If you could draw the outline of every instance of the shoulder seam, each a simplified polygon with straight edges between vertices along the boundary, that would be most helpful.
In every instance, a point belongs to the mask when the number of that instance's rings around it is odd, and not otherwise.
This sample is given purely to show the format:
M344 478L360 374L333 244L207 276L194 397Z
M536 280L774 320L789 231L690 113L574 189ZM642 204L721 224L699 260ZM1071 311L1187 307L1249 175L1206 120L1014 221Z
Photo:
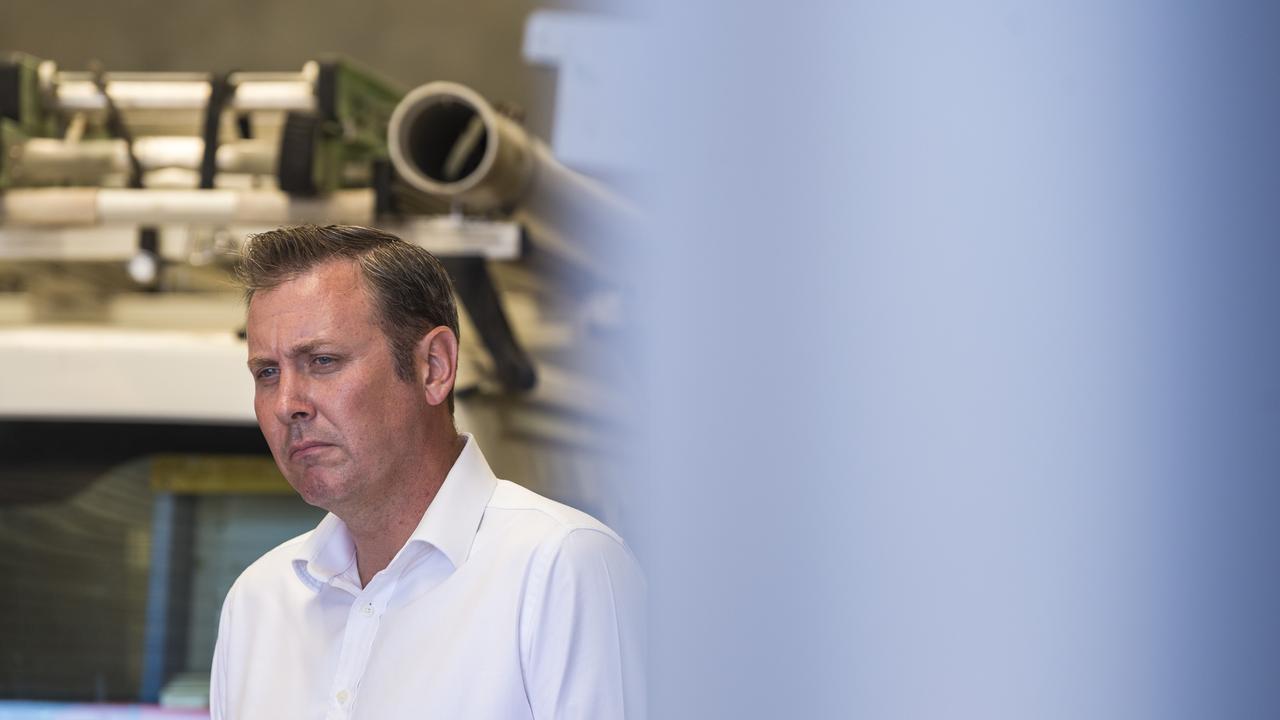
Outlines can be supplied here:
M554 522L556 526L567 531L578 529L592 530L613 536L617 541L622 542L618 534L597 518L579 509L540 495L526 487L510 481L499 480L500 483L505 482L561 510L555 513L552 509L532 504L513 505L496 502L492 496L487 509L495 509L513 511L536 512Z

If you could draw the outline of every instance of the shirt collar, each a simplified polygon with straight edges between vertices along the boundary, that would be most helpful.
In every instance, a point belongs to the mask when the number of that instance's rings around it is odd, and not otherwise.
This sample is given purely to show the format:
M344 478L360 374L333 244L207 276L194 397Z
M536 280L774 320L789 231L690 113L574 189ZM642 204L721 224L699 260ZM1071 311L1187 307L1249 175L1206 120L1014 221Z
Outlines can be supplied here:
M315 590L332 582L335 578L354 571L356 560L354 543L344 523L335 514L329 513L321 521L306 540L299 546L292 560L294 570L303 582Z
M424 544L440 550L449 560L455 570L467 559L485 509L497 484L496 478L472 435L463 432L464 447L405 546ZM331 512L324 518L293 556L293 565L298 575L309 587L318 588L355 569L355 548L345 523Z
M464 432L466 444L407 543L425 543L438 549L445 554L456 570L466 561L485 510L497 485L497 479L480 450L473 436Z

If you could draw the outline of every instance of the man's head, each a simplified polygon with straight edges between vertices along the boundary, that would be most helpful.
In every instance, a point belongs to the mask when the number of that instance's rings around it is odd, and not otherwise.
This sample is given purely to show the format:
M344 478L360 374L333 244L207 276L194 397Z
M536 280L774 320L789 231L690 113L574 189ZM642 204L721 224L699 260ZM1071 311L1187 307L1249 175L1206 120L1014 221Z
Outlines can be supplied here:
M456 337L460 337L452 284L446 271L436 258L426 250L377 229L353 226L301 226L283 228L254 236L245 248L237 272L250 304L256 293L273 288L332 260L344 259L358 263L366 289L378 308L378 322L392 349L398 375L405 381L411 381L413 348L426 332L437 326L448 327ZM454 407L451 395L448 407Z
M355 512L390 494L424 462L424 450L446 433L452 441L452 391L457 363L457 313L448 276L438 261L424 250L379 231L362 227L291 227L254 236L246 246L239 271L249 302L248 323L249 365L255 379L255 409L264 434L284 475L308 502L338 512Z

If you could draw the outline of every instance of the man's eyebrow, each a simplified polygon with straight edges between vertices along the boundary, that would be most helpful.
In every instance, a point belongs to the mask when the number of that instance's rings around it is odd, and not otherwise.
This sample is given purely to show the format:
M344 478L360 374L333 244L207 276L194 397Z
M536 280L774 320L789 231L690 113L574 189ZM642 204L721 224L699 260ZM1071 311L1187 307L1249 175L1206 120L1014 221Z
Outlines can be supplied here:
M286 354L290 357L294 357L311 354L321 348L331 344L330 340L323 338L318 338L293 346Z
M287 351L286 356L291 357L312 354L335 343L327 338L317 338L292 347ZM263 357L253 357L248 360L248 368L255 373L263 368L275 365L276 361Z

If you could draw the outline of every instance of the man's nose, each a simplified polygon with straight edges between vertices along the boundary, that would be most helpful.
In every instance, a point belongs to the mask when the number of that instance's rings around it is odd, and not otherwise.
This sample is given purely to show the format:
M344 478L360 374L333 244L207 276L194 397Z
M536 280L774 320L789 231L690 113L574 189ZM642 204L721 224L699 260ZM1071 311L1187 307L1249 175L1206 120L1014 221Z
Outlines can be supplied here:
M314 414L314 408L310 394L310 383L304 374L285 371L281 374L279 383L279 391L277 395L276 411L279 421L286 424L310 419Z

